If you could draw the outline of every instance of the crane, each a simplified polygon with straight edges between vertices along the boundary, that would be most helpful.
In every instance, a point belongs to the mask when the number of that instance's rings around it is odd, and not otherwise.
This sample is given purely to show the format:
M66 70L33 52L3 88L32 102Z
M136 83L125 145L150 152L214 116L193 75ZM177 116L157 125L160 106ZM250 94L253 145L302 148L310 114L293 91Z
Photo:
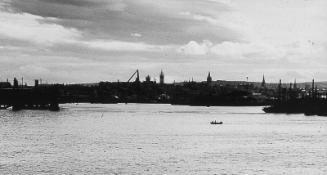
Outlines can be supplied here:
M139 78L139 70L137 69L128 80L127 82L131 82L130 81L136 74L136 77L135 82L139 82L140 81Z

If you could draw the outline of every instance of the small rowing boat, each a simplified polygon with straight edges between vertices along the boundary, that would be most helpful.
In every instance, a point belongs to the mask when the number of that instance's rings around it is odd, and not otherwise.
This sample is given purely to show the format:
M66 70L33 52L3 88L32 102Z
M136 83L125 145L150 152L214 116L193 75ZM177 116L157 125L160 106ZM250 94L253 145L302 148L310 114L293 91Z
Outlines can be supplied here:
M223 122L222 121L218 122L215 120L216 121L212 121L209 123L215 125L218 124L223 124Z

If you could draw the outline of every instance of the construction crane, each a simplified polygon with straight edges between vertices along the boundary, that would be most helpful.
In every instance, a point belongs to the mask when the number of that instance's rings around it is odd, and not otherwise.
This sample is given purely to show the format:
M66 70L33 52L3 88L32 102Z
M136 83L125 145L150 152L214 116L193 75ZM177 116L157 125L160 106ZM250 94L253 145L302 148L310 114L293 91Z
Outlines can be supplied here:
M139 82L140 81L139 78L139 73L138 69L137 69L128 80L127 82L131 82L130 81L136 74L136 77L135 82Z

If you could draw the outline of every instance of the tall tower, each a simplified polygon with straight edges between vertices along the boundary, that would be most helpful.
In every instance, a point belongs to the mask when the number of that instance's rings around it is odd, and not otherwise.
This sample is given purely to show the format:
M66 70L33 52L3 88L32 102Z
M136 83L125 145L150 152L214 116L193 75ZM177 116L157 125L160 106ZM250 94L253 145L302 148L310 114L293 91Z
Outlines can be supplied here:
M163 85L164 83L164 74L162 70L161 69L160 78L160 85Z
M136 78L135 82L138 83L140 82L139 74L139 70L137 68L136 73Z
M278 86L278 99L281 100L282 100L282 83L280 78Z
M296 78L294 81L293 88L296 89L297 89L297 87Z
M315 98L315 94L316 96L315 91L315 82L313 78L312 83L312 98Z
M212 80L212 78L210 73L209 71L207 78L207 83L210 84L211 84Z
M315 86L315 82L313 78L312 83L312 90L313 90Z
M266 84L264 74L263 77L261 85L262 88L266 88Z
M149 82L151 81L151 79L150 75L147 75L146 78L146 82L150 83Z
M16 89L18 86L18 80L15 78L14 77L13 85Z

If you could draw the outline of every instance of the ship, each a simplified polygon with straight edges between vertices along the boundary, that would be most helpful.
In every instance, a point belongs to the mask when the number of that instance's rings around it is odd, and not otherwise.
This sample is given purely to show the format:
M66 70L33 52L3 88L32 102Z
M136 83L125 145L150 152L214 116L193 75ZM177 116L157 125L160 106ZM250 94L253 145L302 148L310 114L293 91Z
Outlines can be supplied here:
M263 111L267 113L277 113L296 114L300 114L302 113L306 115L312 115L327 116L327 99L292 99L294 100L289 100L282 102L278 102L274 103L269 106L263 108Z

